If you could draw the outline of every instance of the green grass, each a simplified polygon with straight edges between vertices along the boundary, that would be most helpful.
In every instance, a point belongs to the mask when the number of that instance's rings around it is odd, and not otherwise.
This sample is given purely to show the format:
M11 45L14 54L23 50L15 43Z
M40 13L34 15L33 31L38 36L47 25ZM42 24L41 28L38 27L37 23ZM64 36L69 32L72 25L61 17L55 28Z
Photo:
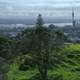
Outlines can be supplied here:
M8 75L8 80L27 80L31 78L33 76L39 72L35 69L24 71L19 71L18 67L19 69L19 65L14 63L10 66L10 70L7 75Z
M75 69L80 69L80 56L75 57L75 55L78 53L76 53L73 58L67 58L69 57L64 58L68 61L67 62L63 62L62 61L63 65L59 65L58 68L53 69L55 70L49 70L49 76L60 75L64 76L63 77L63 80L80 80L80 71L79 71ZM27 71L20 71L18 70L19 66L19 64L15 62L16 63L14 63L10 65L10 69L7 75L8 75L8 80L28 80L33 76L37 74L39 72L35 69L31 69ZM72 45L68 45L68 46L64 48L65 52L73 52L77 51L80 52L80 44L70 44ZM80 54L79 52L78 54Z
M53 70L49 71L49 75L53 75L51 76L58 75L62 75L63 76L63 80L80 80L80 73L78 72L72 72L62 67L59 68L53 71L51 71Z
M28 80L33 76L37 74L38 72L36 69L34 70L23 71L19 71L16 67L17 66L13 67L12 68L8 73L8 80ZM51 76L58 75L62 75L64 80L80 80L80 72L72 72L65 68L61 67L58 68L54 70L49 70L49 75Z
M69 46L68 44L66 48L65 46L65 50L70 52L71 51L80 51L80 44L70 44Z

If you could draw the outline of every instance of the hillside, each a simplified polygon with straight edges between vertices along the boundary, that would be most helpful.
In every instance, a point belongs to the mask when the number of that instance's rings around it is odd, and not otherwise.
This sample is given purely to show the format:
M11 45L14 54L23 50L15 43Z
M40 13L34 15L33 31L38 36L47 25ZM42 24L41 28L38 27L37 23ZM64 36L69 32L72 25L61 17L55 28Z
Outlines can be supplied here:
M62 61L61 64L58 64L58 67L52 68L54 69L49 70L49 76L50 76L54 77L50 80L54 80L52 79L55 78L55 80L80 80L80 73L79 75L80 71L80 44L71 44L67 46L63 49L65 54L66 54L65 60ZM7 75L8 75L8 80L32 80L30 79L38 73L38 70L33 68L30 69L26 71L21 71L17 68L19 68L19 64L18 61L17 63L15 59L14 63L11 64L10 69ZM59 79L55 76L59 76L60 78Z

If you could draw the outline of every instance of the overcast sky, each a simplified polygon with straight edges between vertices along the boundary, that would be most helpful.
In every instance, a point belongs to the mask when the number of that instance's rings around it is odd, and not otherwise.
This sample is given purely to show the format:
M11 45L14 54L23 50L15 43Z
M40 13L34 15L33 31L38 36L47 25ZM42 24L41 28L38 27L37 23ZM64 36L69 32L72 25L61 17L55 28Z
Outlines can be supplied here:
M0 16L35 16L39 13L40 13L44 16L53 17L51 16L56 17L63 17L61 16L65 17L66 15L66 17L71 16L72 8L73 6L75 11L76 16L79 16L80 14L80 0L0 0Z

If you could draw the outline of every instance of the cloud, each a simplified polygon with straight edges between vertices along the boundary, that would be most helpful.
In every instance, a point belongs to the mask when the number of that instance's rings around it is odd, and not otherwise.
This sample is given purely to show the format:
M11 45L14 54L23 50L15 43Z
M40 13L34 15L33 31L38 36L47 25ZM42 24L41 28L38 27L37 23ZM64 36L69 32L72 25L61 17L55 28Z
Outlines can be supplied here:
M80 8L80 0L0 0L0 15L3 16L35 16L39 13L42 13L43 15L50 16L69 16L71 13L72 7L76 8L75 11L77 15L78 16L79 16Z

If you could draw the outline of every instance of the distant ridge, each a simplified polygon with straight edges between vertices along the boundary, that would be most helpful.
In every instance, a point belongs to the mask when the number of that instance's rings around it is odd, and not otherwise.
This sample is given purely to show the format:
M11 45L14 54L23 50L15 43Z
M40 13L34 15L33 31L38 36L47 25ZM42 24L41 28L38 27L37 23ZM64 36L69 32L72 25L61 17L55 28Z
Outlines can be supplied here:
M36 18L2 18L1 16L0 20L0 24L22 24L31 25L35 24ZM71 23L71 19L60 19L48 18L44 18L45 23Z

